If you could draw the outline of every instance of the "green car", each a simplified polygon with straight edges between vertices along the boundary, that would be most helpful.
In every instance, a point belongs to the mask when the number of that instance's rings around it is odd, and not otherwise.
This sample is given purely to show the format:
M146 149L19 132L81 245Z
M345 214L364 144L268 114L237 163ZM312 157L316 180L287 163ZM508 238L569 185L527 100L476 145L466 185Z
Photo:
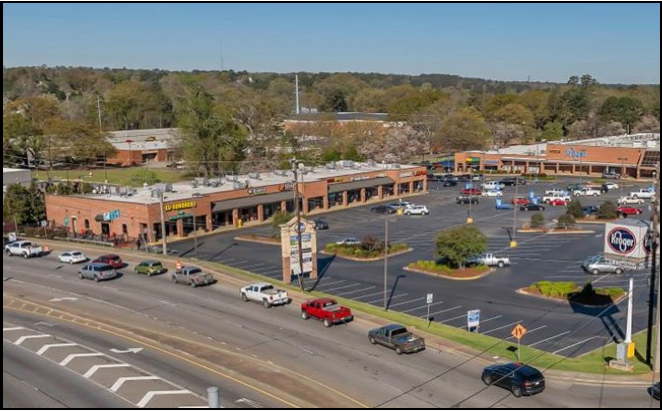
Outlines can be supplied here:
M165 273L167 270L160 261L156 260L148 260L142 262L135 266L134 272L138 274L144 274L150 276Z

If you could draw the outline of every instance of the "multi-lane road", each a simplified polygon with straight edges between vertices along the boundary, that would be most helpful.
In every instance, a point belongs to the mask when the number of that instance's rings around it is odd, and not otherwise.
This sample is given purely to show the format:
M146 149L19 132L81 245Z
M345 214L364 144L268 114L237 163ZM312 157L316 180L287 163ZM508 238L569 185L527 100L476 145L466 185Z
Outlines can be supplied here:
M194 400L203 401L207 386L221 387L223 406L230 407L460 407L640 407L659 406L659 402L651 403L645 387L621 385L614 386L586 385L563 379L549 379L547 391L535 397L516 399L500 388L485 387L479 379L485 361L447 350L430 349L415 355L396 356L391 350L369 345L366 338L367 330L376 325L360 318L352 324L327 329L320 323L300 320L297 306L266 309L259 305L242 303L238 296L239 282L223 281L212 287L195 289L170 283L167 276L150 278L135 275L127 268L122 278L102 283L78 280L75 267L58 264L53 255L39 259L3 258L3 367L4 407L13 407L49 405L101 407L159 406L163 396L146 397L151 392L164 392L179 406L195 406ZM127 364L114 366L90 377L92 367L109 364ZM27 397L18 393L36 389L39 394ZM65 361L72 353L89 355ZM73 344L43 350L49 344ZM118 381L128 377L116 391ZM129 379L135 375L146 378L136 380ZM140 352L124 352L134 347Z

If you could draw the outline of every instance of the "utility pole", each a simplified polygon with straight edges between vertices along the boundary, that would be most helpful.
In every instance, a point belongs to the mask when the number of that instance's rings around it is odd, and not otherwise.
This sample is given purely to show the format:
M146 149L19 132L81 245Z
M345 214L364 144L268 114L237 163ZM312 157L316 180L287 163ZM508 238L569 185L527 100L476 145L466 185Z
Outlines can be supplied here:
M648 324L647 344L646 349L646 360L647 364L652 365L656 372L659 372L659 316L660 304L659 283L661 280L657 278L658 274L658 265L657 260L659 253L658 247L660 239L659 224L660 200L659 165L654 173L655 195L655 201L653 206L652 225L650 233L651 259L651 271L649 295ZM656 324L657 346L654 360L652 353L654 313L657 307L657 320ZM655 300L656 294L657 290L657 305Z
M159 189L159 197L160 211L162 239L163 256L167 256L167 245L166 226L164 210L164 191Z
M197 227L196 216L194 213L193 218L193 224L194 244L195 256L197 259L198 255L198 246L197 231Z
M100 101L100 97L101 96L97 95L97 99L98 117L99 131L101 132L103 131L102 124L101 105Z
M298 116L300 113L300 109L299 90L299 85L298 74L295 74L295 94L296 110L295 112Z
M298 251L299 274L298 276L300 291L304 293L303 268L303 255L302 244L301 221L301 213L299 201L298 174L299 162L294 158L290 160L294 177L294 198L296 221L296 227Z
M383 308L385 312L387 309L387 305L388 301L387 300L388 268L388 240L389 236L388 233L389 221L387 216L385 219L385 234L384 257L384 281L383 288L384 286L383 295Z
M511 240L510 244L510 248L516 248L517 246L516 236L517 230L517 218L518 204L513 204L513 231ZM518 176L516 176L515 179L515 197L517 200L519 191L518 186L519 188L519 183Z

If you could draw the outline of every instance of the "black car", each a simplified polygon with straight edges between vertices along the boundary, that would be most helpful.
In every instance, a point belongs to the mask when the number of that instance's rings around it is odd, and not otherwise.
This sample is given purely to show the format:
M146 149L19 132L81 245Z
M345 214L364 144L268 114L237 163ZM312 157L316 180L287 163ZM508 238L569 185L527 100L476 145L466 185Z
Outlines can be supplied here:
M520 211L544 211L545 207L544 206L539 204L529 203L530 204L521 205L519 208Z
M390 206L386 205L382 205L380 206L376 206L371 208L370 210L372 213L383 214L394 214L398 211L396 209Z
M447 180L442 183L442 187L454 187L458 185L458 182L454 180Z
M456 203L459 204L478 204L479 202L479 197L477 196L473 196L461 195L456 198Z
M316 230L328 230L329 228L328 222L327 222L322 218L318 218L313 221L313 225Z
M525 395L533 395L542 392L545 388L545 379L541 372L530 366L519 363L510 363L506 364L499 364L486 367L482 374L482 381L487 385L495 385L510 390L516 398Z
M500 180L500 181L504 186L508 186L510 187L518 185L524 185L526 184L526 180L522 178L507 177Z
M660 399L660 382L656 382L651 388L651 394L653 398L659 401Z
M595 215L599 213L600 208L598 206L592 205L590 206L586 206L582 207L582 209L584 213L585 216Z
M602 174L602 178L605 179L621 179L621 175L617 173L611 172L607 172Z

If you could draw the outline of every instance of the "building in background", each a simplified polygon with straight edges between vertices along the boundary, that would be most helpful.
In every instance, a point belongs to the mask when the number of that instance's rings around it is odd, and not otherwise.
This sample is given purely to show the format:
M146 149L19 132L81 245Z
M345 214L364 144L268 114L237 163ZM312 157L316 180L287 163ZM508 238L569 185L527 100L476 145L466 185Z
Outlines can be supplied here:
M135 164L141 164L153 162L165 162L172 161L176 152L181 148L181 140L178 134L178 129L174 128L168 128L164 129L131 130L123 131L113 131L107 133L107 139L117 151L113 157L107 159L108 164L127 166Z
M3 201L8 188L11 184L20 184L26 187L30 185L32 181L31 170L27 169L23 169L3 168Z

